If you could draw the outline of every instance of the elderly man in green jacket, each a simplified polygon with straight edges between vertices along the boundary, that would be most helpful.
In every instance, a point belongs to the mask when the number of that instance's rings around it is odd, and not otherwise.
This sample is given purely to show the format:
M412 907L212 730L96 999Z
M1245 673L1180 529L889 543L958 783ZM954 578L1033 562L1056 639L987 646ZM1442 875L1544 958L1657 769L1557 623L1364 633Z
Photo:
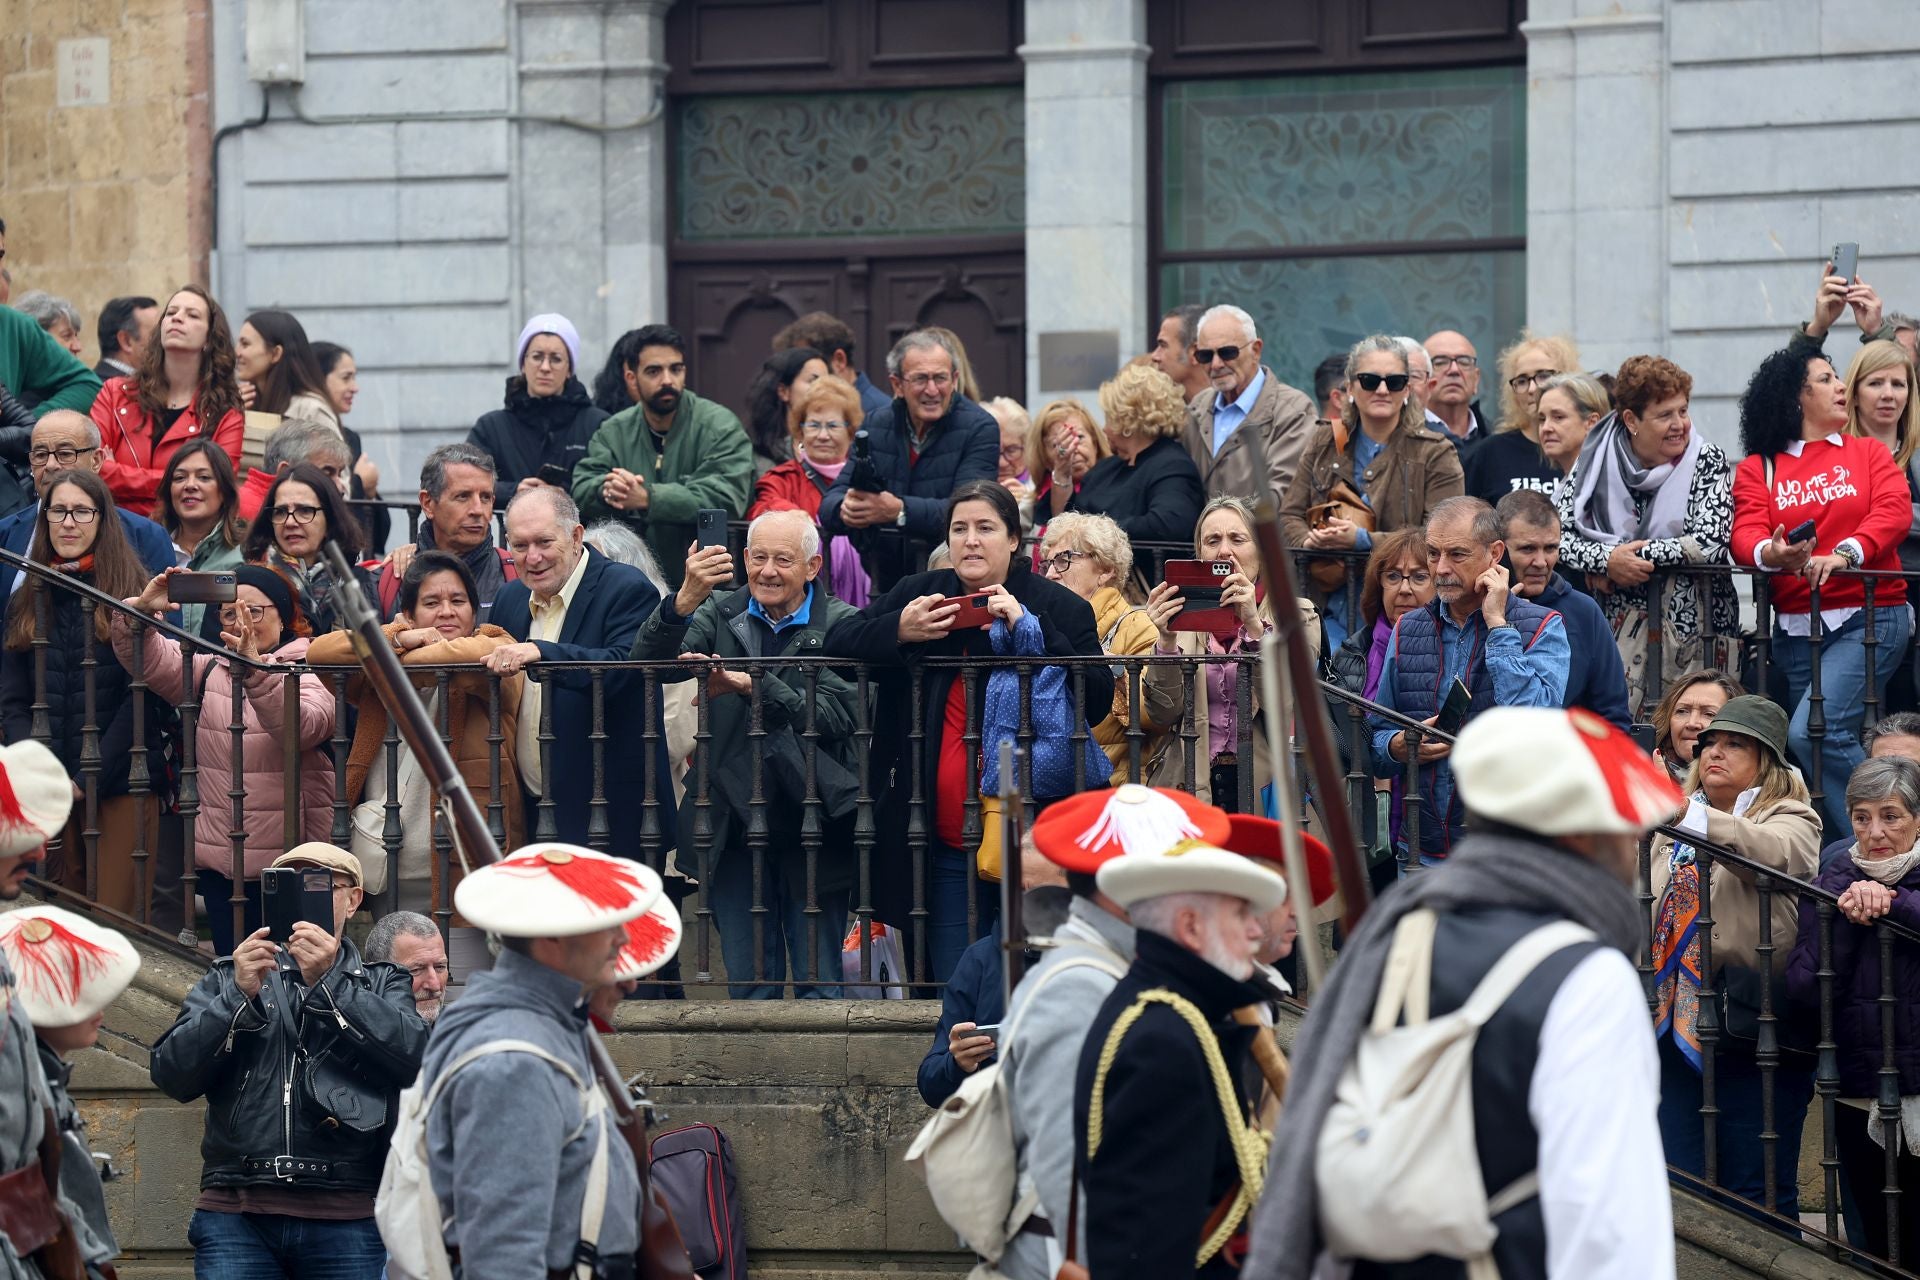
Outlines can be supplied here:
M0 306L0 384L14 395L34 402L33 413L36 418L57 409L70 409L86 415L102 385L100 378L39 326L32 318L7 306Z
M686 389L685 340L666 324L641 328L637 356L623 371L635 405L601 423L573 472L571 490L586 522L613 516L629 525L645 539L671 584L677 588L683 577L686 548L693 539L699 509L725 509L732 520L744 515L755 475L750 441L738 418L727 409Z

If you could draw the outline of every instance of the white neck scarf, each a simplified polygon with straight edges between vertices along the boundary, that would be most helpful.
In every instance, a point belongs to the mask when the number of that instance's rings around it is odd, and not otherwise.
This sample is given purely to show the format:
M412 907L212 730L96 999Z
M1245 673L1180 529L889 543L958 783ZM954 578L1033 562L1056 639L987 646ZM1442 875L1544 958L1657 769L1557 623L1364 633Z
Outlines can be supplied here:
M1890 887L1898 885L1920 862L1920 843L1906 853L1880 859L1868 859L1863 857L1860 845L1856 843L1851 847L1850 855L1855 866L1864 874L1878 883Z

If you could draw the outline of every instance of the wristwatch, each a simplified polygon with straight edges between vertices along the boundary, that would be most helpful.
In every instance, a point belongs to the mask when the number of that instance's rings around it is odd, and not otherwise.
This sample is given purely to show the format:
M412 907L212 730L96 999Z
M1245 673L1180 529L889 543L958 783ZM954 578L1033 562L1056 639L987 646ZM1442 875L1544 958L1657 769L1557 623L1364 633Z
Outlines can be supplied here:
M1847 563L1849 568L1858 568L1862 560L1862 555L1858 546L1850 540L1843 542L1835 548L1834 553Z
M896 518L896 527L904 528L907 522L907 512L903 502L902 507Z

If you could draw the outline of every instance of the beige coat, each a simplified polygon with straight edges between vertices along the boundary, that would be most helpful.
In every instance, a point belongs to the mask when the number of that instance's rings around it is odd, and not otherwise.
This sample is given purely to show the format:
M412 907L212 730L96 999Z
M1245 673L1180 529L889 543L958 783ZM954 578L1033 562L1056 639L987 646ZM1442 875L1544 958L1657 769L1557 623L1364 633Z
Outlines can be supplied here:
M1795 878L1810 881L1817 872L1821 838L1821 819L1807 803L1786 798L1761 811L1744 817L1709 809L1705 839ZM1742 866L1716 861L1711 869L1709 906L1714 924L1711 962L1716 973L1729 965L1759 970L1759 896L1753 872ZM1784 973L1786 957L1797 937L1798 896L1774 892L1771 903L1771 943L1774 948L1774 973ZM1658 834L1651 847L1651 884L1656 922L1670 879L1671 837Z
M1249 414L1225 441L1216 457L1212 448L1214 408L1218 393L1210 387L1192 399L1180 439L1193 459L1209 497L1230 496L1253 500L1264 486L1277 507L1288 491L1312 432L1316 411L1309 396L1281 381L1270 368L1262 367L1266 380ZM1256 433L1265 451L1265 477L1255 474L1254 440Z

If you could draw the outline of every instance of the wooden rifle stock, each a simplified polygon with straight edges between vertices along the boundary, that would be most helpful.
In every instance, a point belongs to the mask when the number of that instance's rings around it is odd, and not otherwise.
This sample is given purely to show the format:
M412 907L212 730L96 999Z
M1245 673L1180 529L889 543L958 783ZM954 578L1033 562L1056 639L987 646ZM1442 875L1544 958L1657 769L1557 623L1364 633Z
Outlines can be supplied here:
M358 589L345 556L336 543L329 539L322 548L334 580L333 602L345 625L366 679L424 771L452 825L456 847L470 866L486 865L503 859L482 811L441 740L430 713L407 678L402 663L379 625L378 617ZM652 1182L646 1121L596 1030L588 1026L587 1043L594 1071L608 1098L618 1131L633 1153L640 1181L638 1273L645 1280L693 1280L694 1274L688 1254L662 1197Z

